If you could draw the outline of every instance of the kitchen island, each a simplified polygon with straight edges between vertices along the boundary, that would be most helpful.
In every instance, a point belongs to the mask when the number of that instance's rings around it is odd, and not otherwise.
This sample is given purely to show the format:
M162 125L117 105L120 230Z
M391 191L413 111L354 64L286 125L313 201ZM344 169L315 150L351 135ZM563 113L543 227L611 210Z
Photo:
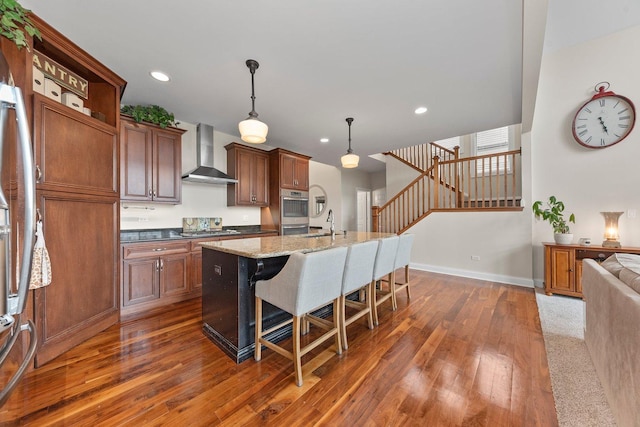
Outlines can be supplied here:
M308 253L387 237L394 235L387 233L359 232L338 233L334 238L324 234L314 234L298 236L261 237L236 240L203 243L202 280L202 303L203 331L205 335L237 363L250 358L254 351L255 299L255 281L270 279L280 271L292 253L299 252ZM267 329L287 318L290 315L265 302L263 310L264 328ZM290 335L290 330L275 332L267 338L275 341L283 339Z

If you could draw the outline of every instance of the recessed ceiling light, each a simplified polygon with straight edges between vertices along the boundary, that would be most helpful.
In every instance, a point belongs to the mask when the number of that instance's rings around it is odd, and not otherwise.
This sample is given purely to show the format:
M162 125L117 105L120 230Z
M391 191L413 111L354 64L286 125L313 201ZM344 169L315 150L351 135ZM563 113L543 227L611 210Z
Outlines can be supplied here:
M159 81L166 82L170 80L170 77L166 74L162 72L158 71L151 71L150 74L153 78Z
M422 106L417 108L416 107L415 114L423 114L427 112L427 107Z
M320 141L322 143L327 143L329 142L329 138L321 138Z

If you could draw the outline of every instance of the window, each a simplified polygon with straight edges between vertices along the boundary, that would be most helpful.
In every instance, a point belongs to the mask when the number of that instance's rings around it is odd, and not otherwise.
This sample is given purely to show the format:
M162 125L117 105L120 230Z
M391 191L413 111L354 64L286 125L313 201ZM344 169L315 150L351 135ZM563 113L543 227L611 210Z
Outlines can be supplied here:
M505 126L500 128L479 132L472 136L473 144L475 148L475 154L479 156L504 152L509 150L511 146L511 132L509 126ZM495 157L476 160L476 171L477 175L507 173L511 173L511 156L503 156L499 157Z

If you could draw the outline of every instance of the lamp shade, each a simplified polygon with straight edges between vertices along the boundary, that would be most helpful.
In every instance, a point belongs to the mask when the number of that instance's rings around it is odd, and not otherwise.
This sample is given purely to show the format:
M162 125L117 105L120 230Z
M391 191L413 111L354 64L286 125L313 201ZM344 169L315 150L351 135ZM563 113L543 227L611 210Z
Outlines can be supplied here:
M359 156L355 154L351 153L347 153L341 157L341 161L343 169L344 168L355 168L358 166L359 160Z
M268 130L268 126L264 123L254 118L249 117L245 120L241 121L238 126L241 137L242 140L249 143L265 143Z

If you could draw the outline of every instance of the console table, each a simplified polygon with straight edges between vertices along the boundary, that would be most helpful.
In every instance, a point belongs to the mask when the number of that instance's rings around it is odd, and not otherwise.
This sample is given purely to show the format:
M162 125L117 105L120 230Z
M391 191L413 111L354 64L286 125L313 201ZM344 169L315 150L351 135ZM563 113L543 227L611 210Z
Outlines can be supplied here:
M597 245L592 245L588 246L569 244L571 245L561 245L553 243L543 242L545 257L545 292L547 295L558 294L582 298L582 260L588 258L601 262L614 253L625 253L640 254L640 248L634 247L608 248Z

